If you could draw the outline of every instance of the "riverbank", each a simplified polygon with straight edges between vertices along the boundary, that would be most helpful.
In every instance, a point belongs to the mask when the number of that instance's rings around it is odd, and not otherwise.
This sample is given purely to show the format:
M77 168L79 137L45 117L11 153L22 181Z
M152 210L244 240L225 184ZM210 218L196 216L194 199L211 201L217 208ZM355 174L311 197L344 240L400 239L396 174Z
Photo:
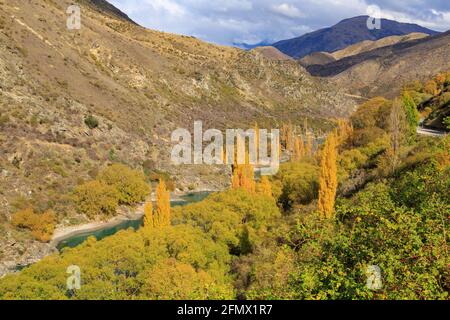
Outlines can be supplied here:
M57 248L62 241L81 235L94 232L105 229L113 228L120 225L124 222L129 221L135 221L141 219L144 215L144 211L145 203L142 203L130 211L129 209L123 208L119 211L119 215L107 221L102 221L92 222L85 224L72 226L62 227L56 229L50 243L51 246ZM178 205L186 204L197 201L190 199L190 195L205 194L209 194L217 191L205 190L186 193L171 193L171 204ZM148 200L155 201L155 196L153 193Z
M47 256L59 252L59 247L67 247L69 242L73 242L74 238L81 238L74 241L78 244L81 243L90 235L96 233L100 233L101 237L108 236L122 229L131 227L136 228L143 216L145 203L141 203L137 207L133 208L123 207L119 209L117 216L105 221L96 221L78 225L64 226L57 227L50 243L41 243L30 239L24 244L14 241L11 236L2 247L4 252L9 256L14 257L13 253L9 253L9 251L14 251L13 249L20 246L23 253L20 257L16 257L0 262L0 278L8 274L17 272L28 266L40 261ZM197 190L190 192L174 192L171 196L171 202L173 206L178 206L196 202L203 200L207 195L219 191L205 190ZM148 200L153 200L154 194Z

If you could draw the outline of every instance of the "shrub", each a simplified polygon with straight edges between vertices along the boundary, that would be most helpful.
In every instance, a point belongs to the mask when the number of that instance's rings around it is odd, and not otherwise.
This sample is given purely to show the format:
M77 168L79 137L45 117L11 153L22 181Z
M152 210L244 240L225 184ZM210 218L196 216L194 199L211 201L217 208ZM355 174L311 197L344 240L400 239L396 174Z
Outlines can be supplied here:
M291 208L295 204L307 204L317 198L319 183L319 170L318 166L305 162L299 162L295 163L290 163L282 166L277 178L282 182L282 192L278 202L287 210Z
M18 212L13 216L12 221L13 226L19 228L26 229L30 230L34 238L42 242L46 242L50 241L54 231L56 222L56 217L53 211L49 210L44 213L40 214L35 213L32 208L28 208Z
M74 200L80 213L86 214L90 219L100 215L112 216L116 214L120 196L115 187L106 184L100 181L94 180L81 185L74 189Z
M90 129L94 129L98 127L99 126L99 122L94 116L90 115L85 118L84 122Z
M142 172L128 168L128 167L122 164L115 164L101 171L97 179L115 188L119 195L119 203L126 205L133 205L145 200L150 191L150 187L145 180L145 176Z

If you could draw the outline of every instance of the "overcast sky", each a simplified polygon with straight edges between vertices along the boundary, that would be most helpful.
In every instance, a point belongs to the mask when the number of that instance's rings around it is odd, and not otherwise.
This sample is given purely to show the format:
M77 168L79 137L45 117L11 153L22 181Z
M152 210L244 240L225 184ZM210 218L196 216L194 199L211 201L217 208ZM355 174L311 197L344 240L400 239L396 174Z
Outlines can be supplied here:
M194 36L206 41L228 45L235 43L247 43L252 44L266 41L271 43L280 40L296 37L308 32L332 25L343 19L360 15L366 15L368 6L378 5L381 10L382 17L403 22L412 22L439 31L445 31L450 29L450 0L108 0L127 14L138 23L149 28L174 33Z

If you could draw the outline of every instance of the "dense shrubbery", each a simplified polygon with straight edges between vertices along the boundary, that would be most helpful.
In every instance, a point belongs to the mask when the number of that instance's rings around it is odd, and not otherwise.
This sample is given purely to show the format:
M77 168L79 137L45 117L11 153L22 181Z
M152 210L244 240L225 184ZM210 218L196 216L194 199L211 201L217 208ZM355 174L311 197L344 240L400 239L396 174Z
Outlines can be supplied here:
M131 205L144 201L146 197L150 192L150 186L146 183L144 174L139 171L130 169L124 165L119 164L115 164L101 171L96 180L85 183L75 188L74 193L74 200L79 211L91 218L98 216L108 216L115 215L118 204Z
M230 258L226 246L214 242L198 229L187 226L177 226L153 229L145 228L138 232L130 231L123 231L98 243L93 237L75 249L69 249L60 255L51 256L25 270L19 275L11 275L2 280L0 287L0 299L7 299L118 299L224 299L233 297L233 290L228 275ZM70 265L78 265L81 270L82 290L72 291L66 288L67 275L66 270Z
M294 162L282 165L279 173L276 178L281 185L281 193L279 196L279 202L284 209L287 210L291 208L296 204L305 204L309 203L315 199L317 200L319 184L319 167L305 160L306 161Z
M98 216L112 216L116 214L119 201L119 194L115 187L106 184L100 181L95 180L83 184L75 188L74 193L74 200L80 213L86 214L90 218L94 218Z
M101 172L97 178L99 180L115 188L119 194L119 204L132 205L144 201L151 189L145 180L145 176L142 172L128 168L127 166L120 164L115 164L108 167Z
M261 248L247 261L255 270L252 281L244 289L246 297L250 299L443 299L449 299L450 278L447 247L449 231L448 219L450 197L444 192L450 188L448 172L436 169L434 165L427 164L411 172L397 183L391 184L386 182L371 184L351 199L341 199L337 207L337 221L319 220L315 214L298 214L297 223L284 237L284 245L265 249ZM383 281L383 289L376 291L369 290L366 286L366 269L368 265L379 265L382 271ZM425 181L431 184L430 188L422 188ZM414 182L410 184L411 177Z
M260 243L280 214L274 199L265 195L253 194L240 190L232 190L222 193L214 194L201 203L193 204L185 207L175 208L173 211L173 224L188 224L200 228L214 240L227 245L233 253L246 253L252 250L254 246Z
M13 215L12 220L12 225L16 227L30 230L33 237L39 241L44 242L50 241L54 231L56 222L56 218L55 214L51 211L47 211L41 214L35 213L32 208L28 208L18 212Z

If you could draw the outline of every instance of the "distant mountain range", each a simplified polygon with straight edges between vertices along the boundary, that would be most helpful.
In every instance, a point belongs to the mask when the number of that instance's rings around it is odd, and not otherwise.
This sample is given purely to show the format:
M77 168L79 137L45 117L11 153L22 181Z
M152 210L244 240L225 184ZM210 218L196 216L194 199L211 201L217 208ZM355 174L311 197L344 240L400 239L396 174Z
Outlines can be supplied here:
M386 19L382 19L381 24L381 29L369 30L367 27L367 22L368 16L359 16L350 19L346 19L331 27L322 29L293 39L280 41L271 45L284 53L295 58L302 58L314 52L327 52L329 53L340 50L357 43L368 40L374 41L391 36L399 36L414 33L422 33L435 36L438 32L425 28L415 24L402 23Z

